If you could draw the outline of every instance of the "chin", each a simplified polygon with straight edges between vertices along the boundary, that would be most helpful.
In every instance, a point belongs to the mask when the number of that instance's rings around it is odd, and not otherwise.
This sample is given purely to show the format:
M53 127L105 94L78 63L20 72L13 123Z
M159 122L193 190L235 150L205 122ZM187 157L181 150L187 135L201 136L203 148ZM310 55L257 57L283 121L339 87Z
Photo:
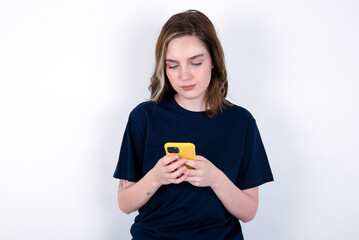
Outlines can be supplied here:
M199 98L200 96L200 94L191 93L189 94L179 94L184 98L190 100L194 100Z

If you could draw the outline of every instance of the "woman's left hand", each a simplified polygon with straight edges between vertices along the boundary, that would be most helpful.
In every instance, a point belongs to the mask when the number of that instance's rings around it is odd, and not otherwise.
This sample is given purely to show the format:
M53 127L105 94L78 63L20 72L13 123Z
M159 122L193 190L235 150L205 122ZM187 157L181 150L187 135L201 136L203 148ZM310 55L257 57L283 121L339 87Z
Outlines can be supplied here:
M196 155L196 160L186 160L185 164L194 168L195 169L188 169L183 173L188 176L187 177L184 181L186 181L197 187L207 187L207 186L211 187L214 183L220 171L216 166L207 159L205 157L198 155Z

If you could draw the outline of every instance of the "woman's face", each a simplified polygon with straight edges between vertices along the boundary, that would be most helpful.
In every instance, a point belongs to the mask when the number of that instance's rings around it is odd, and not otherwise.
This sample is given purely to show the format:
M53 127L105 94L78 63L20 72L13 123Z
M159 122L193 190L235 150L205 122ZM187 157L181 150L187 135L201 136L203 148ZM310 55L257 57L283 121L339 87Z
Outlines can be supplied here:
M207 95L207 89L211 79L211 74L213 66L211 58L209 53L201 40L194 36L185 36L176 38L170 41L168 47L165 60L165 70L168 78L172 86L177 93L177 99L180 101L193 100L197 100L203 103L205 103Z

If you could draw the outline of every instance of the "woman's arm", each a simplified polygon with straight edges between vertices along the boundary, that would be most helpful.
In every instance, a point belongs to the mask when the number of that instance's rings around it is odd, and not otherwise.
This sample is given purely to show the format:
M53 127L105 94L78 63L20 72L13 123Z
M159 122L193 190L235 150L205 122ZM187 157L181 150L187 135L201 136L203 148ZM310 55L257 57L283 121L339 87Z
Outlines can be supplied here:
M252 189L241 190L231 181L228 178L224 173L219 170L220 172L214 183L211 187L217 196L228 211L234 216L244 222L248 222L252 220L255 216L258 208L258 187L250 188Z
M120 179L120 182L118 190L118 203L119 207L124 213L129 214L137 210L143 206L157 190L160 186L155 185L151 179L151 174L146 174L142 179L137 182L130 182L126 180Z
M128 214L135 211L144 206L157 190L163 185L172 183L177 184L182 182L187 176L182 174L188 169L182 165L186 160L178 160L178 156L173 156L169 157L165 156L157 162L157 163L144 177L137 182L130 182L126 180L121 179L118 191L118 203L119 207L124 213Z
M189 177L184 181L187 181L195 186L201 187L210 186L214 192L228 211L234 216L244 222L248 222L254 218L256 214L258 207L258 187L253 188L241 191L222 171L221 171L208 160L201 156L197 156L196 161L188 160L186 162L187 165L191 166L196 169L188 169L185 173Z

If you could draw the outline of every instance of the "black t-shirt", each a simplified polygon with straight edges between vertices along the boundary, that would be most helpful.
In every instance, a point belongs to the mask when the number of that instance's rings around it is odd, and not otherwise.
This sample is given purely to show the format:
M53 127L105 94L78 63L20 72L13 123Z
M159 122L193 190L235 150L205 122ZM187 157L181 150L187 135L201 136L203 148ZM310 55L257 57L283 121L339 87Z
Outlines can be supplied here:
M118 162L114 175L115 178L124 179L135 182L139 180L165 155L164 144L168 142L193 142L196 147L196 154L204 156L223 172L234 183L242 190L255 187L273 180L272 174L260 135L255 120L249 112L243 108L235 105L226 107L220 116L209 117L203 112L193 112L180 107L173 97L165 100L158 104L149 101L139 104L130 114L126 129L124 134ZM139 210L131 229L131 233L134 239L206 239L226 240L231 239L243 239L241 227L239 221L227 211L210 187L196 187L186 182L178 184L172 184L161 186L148 202Z

